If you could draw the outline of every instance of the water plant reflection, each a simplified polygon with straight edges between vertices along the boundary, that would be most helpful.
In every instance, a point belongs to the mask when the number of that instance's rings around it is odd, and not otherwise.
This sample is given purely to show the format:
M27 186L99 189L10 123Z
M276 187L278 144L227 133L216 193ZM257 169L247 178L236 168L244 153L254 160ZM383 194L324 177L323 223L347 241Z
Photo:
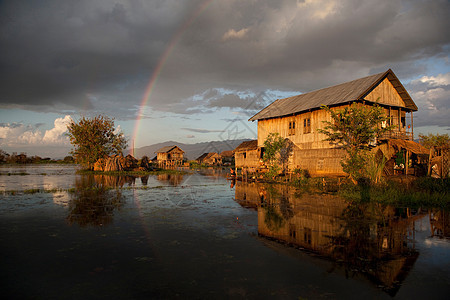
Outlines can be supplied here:
M126 182L130 182L130 176L125 177L119 176L89 175L84 175L77 178L75 182L76 189L70 194L69 209L69 214L67 220L69 224L77 224L82 227L91 226L104 226L112 222L115 210L119 209L124 203L124 199L121 190L117 187L121 187Z
M395 295L419 255L414 243L414 227L417 220L427 219L428 211L418 209L400 208L368 202L353 203L334 195L301 193L285 185L267 185L256 183L237 182L235 193L236 201L246 207L256 208L258 212L258 235L293 246L333 261L333 268L328 271L343 270L346 277L364 276L391 295ZM443 213L434 212L433 217L437 228L443 223L436 221L443 219ZM436 233L447 231L447 229L435 229Z

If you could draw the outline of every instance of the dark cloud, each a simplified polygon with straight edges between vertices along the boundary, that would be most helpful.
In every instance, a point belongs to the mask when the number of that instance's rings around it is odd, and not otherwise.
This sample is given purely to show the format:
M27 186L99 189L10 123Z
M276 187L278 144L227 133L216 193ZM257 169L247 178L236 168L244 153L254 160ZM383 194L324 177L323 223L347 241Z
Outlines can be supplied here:
M0 123L0 127L11 128L18 128L23 126L23 124L21 123L14 122L12 123Z
M196 15L207 1L196 0L186 1L171 0L61 1L31 2L33 1L1 1L0 8L0 107L59 112L74 111L104 112L121 119L134 119L148 87L150 79L167 50L169 55L155 81L148 104L155 111L189 114L211 112L217 109L226 108L255 111L271 102L260 94L272 89L305 92L343 82L392 68L401 80L416 78L429 70L424 61L428 58L447 58L450 41L450 3L446 1L355 0L281 1L264 0L254 1L213 1L200 15ZM219 89L232 91L223 94Z

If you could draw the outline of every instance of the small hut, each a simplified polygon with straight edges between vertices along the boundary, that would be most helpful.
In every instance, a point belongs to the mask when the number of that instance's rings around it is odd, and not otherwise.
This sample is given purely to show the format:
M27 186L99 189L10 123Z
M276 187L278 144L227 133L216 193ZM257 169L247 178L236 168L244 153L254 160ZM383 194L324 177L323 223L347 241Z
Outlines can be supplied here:
M200 164L213 165L220 165L222 164L222 160L221 155L215 152L211 152L209 153L205 153L203 154L195 160Z
M235 168L245 168L252 172L253 172L262 165L263 152L263 148L258 147L258 140L253 140L249 141L246 141L242 143L233 151L235 156Z
M220 155L222 158L222 164L225 165L234 165L234 152L232 150L228 150L220 153Z
M156 150L157 156L157 161L158 167L163 168L168 168L182 166L184 158L184 153L185 153L182 149L175 145L171 146L167 146L162 148L157 151Z

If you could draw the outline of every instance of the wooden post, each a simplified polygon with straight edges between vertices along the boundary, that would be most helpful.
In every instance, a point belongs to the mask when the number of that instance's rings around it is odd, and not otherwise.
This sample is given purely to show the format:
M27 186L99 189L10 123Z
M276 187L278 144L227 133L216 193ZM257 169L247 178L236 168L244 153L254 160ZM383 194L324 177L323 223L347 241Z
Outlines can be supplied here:
M389 126L394 125L391 123L393 123L391 110L391 106L389 106ZM392 128L389 132L389 137L391 137L392 132Z
M405 156L406 154L405 165L405 174L407 178L409 167L409 152L408 148L406 152Z
M429 157L428 166L428 170L427 175L430 176L431 174L431 163L433 148L430 148Z
M401 128L402 130L401 125L401 109L399 106L398 111L398 126L399 130L397 131L401 132Z
M409 112L411 113L411 140L414 141L414 134L413 127L414 129L413 122L413 111Z

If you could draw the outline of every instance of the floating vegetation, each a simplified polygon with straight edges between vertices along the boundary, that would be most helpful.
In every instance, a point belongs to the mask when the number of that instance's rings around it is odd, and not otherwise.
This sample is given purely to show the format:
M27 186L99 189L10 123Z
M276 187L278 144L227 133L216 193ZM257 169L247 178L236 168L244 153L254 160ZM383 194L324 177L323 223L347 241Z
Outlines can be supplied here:
M0 172L0 176L20 176L31 175L30 173L22 172L13 173L7 172L9 173L4 172Z
M440 179L427 177L429 178L420 178L407 185L395 182L389 182L382 184L365 186L353 185L346 185L337 193L341 196L352 201L367 201L400 206L413 207L433 207L450 208L450 179Z
M183 175L189 173L186 171L175 170L167 169L156 169L152 171L106 171L108 172L100 171L82 170L78 170L76 173L80 175L102 175L123 176L140 176L151 175L172 174L178 174Z

